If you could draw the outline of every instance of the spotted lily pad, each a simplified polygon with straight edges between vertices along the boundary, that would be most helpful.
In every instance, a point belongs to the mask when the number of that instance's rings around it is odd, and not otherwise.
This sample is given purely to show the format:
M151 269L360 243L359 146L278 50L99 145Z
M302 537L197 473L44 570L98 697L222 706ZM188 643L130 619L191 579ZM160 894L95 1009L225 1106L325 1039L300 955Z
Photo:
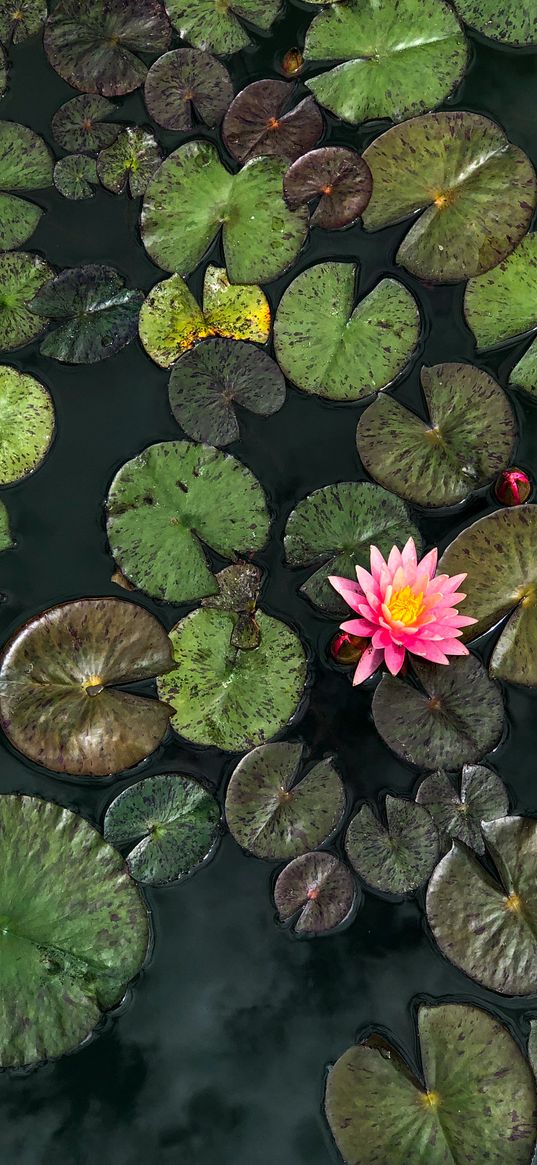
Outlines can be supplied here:
M514 0L505 0L498 6L494 0L456 0L455 5L457 11L464 22L488 38L517 47L533 45L537 44L537 11L532 0L523 0L522 4Z
M0 552L11 548L14 544L11 536L8 512L3 502L0 502Z
M232 776L227 790L225 808L227 824L235 840L245 849L257 857L269 860L288 860L304 854L322 844L338 826L345 809L345 789L331 759L322 760L300 776L303 746L297 743L277 742L256 748L240 761Z
M173 670L158 682L159 697L172 707L172 725L179 735L196 745L209 745L227 751L244 751L264 743L282 730L295 715L305 688L307 669L305 652L297 635L284 623L260 611L254 612L260 635L259 646L254 650L242 650L232 645L233 634L238 622L237 614L219 610L201 609L193 612L175 626L170 633L175 664Z
M0 254L0 350L12 350L28 343L36 338L44 331L47 321L34 313L30 306L38 290L54 277L54 270L39 256L30 252L15 252L7 254Z
M0 796L0 823L3 857L0 874L0 909L2 921L2 955L0 975L0 1066L16 1068L57 1057L78 1047L101 1021L103 1013L121 1001L128 985L140 970L148 952L149 932L147 909L135 884L129 876L122 858L87 821L66 809L36 797L6 795Z
M144 760L158 746L168 727L169 710L156 700L121 690L118 686L149 679L168 670L172 663L169 640L162 625L143 607L117 598L88 598L62 604L33 617L14 636L4 650L0 666L0 724L6 736L27 758L56 772L82 776L103 776L122 771Z
M204 545L227 559L261 549L268 538L269 518L264 493L257 479L240 461L209 446L199 446L186 441L170 441L153 444L122 467L113 480L107 500L108 532L112 554L126 577L155 597L178 603L201 598L218 590L204 551Z
M360 216L370 200L372 189L372 179L368 166L355 151L337 146L328 146L305 153L294 162L284 176L284 194L289 207L294 210L316 198L318 203L311 219L311 225L327 229L339 229L352 223Z
M61 194L65 197L72 200L82 200L93 196L95 192L93 187L99 184L96 164L94 159L82 154L74 155L68 155L57 162L54 169L54 184Z
M284 293L276 314L274 333L276 357L284 373L301 390L333 400L345 401L358 400L386 387L406 368L417 346L420 330L420 316L415 298L398 280L383 278L372 291L355 305L355 286L359 269L357 264L327 261L310 267L297 276Z
M110 123L104 120L115 112L115 105L102 96L87 94L81 94L71 99L60 107L53 116L51 126L54 138L58 145L69 152L80 152L94 154L112 144L120 133L121 125Z
M457 788L445 772L438 771L425 778L418 789L417 802L426 807L437 825L443 849L449 849L453 840L460 841L480 855L486 853L481 822L506 816L509 811L509 801L506 789L498 775L487 767L479 765L463 765L460 796Z
M53 401L47 389L33 377L7 365L0 365L0 486L10 484L29 475L41 464L51 444L55 428L55 415Z
M43 139L31 129L18 123L1 120L0 128L0 250L11 250L24 244L34 232L43 214L41 207L6 191L30 191L50 186L53 175L53 164L51 155Z
M386 796L387 829L368 805L364 804L351 822L346 834L345 844L347 855L353 867L368 885L379 891L396 895L404 895L416 890L428 880L436 864L439 854L438 834L434 821L426 809L412 801Z
M90 364L112 356L130 342L136 336L139 311L143 298L143 292L125 288L122 277L111 267L92 264L64 270L50 282L43 286L31 302L31 308L34 313L53 322L61 321L41 343L41 353L62 362L77 364Z
M278 158L255 158L233 176L222 164L215 146L208 142L195 140L182 145L165 160L150 183L144 199L141 222L142 239L151 259L163 269L185 275L194 270L223 227L223 243L226 266L231 283L251 283L268 282L276 278L294 262L306 238L308 221L307 210L290 211L283 197L282 179L287 165Z
M489 678L483 665L473 654L452 659L448 666L440 666L425 662L412 662L416 683L389 675L384 676L373 697L373 717L377 730L387 745L403 760L429 770L440 768L451 770L479 761L499 743L504 724L503 700L498 686Z
M127 188L132 198L143 195L151 178L162 161L163 153L153 134L138 126L128 126L119 135L113 144L100 152L97 161L97 170L100 181L106 189L115 194L122 194Z
M417 1079L398 1051L377 1034L348 1049L329 1071L325 1099L326 1114L334 1139L346 1165L428 1165L472 1165L486 1161L488 1165L530 1165L534 1149L536 1116L535 1087L529 1065L515 1040L504 1025L484 1011L465 1004L420 1005L418 1027L423 1078Z
M132 92L144 83L148 68L137 53L160 53L168 48L171 37L170 26L160 0L59 0L47 20L44 36L44 46L49 62L59 75L73 87L88 93L117 96Z
M324 127L323 117L313 98L308 97L290 109L296 87L290 82L272 79L256 81L250 84L235 97L224 118L222 129L224 143L231 154L240 164L259 156L276 156L293 161L316 144L322 135Z
M379 395L360 417L357 433L358 452L366 471L379 483L407 500L427 507L450 506L462 501L471 493L489 483L510 463L517 433L516 421L508 399L496 381L481 369L463 363L447 363L421 369L421 383L429 416L428 423L387 394Z
M287 563L293 567L316 566L315 572L301 585L301 591L316 606L330 614L337 615L349 611L347 606L328 581L330 574L354 578L356 565L369 568L370 545L375 544L386 557L394 544L404 545L409 537L413 537L419 550L422 544L421 536L411 520L406 505L386 491L373 484L361 482L343 482L319 488L300 501L289 517L285 531L284 544Z
M299 936L313 936L329 932L346 920L350 914L357 898L355 881L347 866L331 853L322 851L309 853L296 858L285 867L277 878L274 889L274 901L280 920L286 922L295 918L294 929Z
M281 9L282 0L229 0L224 4L215 5L214 0L166 0L166 9L174 27L180 36L202 49L206 49L219 54L231 54L247 47L251 42L242 21L264 31L268 31Z
M496 347L537 329L537 235L529 234L520 243L514 252L492 271L469 281L465 292L464 309L466 320L474 335L479 350ZM510 374L510 383L521 387L534 394L537 390L537 345L534 340Z
M261 586L261 569L250 562L239 562L226 567L215 576L215 581L218 587L218 593L207 597L201 600L201 606L208 608L236 613L238 617L231 635L231 646L247 650L257 648L260 642L260 630L255 617Z
M40 31L47 16L47 7L46 0L0 0L0 42L4 45L9 45L11 42L16 45L35 35Z
M146 106L150 115L157 124L169 130L186 131L193 127L193 114L210 127L217 127L233 99L233 86L228 72L224 65L210 54L197 49L181 48L165 53L151 67L146 78L144 94Z
M460 25L451 8L441 0L422 0L418 7L413 0L364 0L359 4L334 4L315 17L308 30L303 56L308 64L338 62L336 67L305 82L320 103L342 119L355 125L372 119L387 118L398 121L429 110L445 100L462 78L468 61L468 46Z
M537 197L535 171L524 152L510 143L501 129L493 122L478 114L462 111L448 111L425 115L394 127L375 139L363 154L373 176L373 195L363 215L363 224L369 230L377 230L401 221L420 211L420 216L407 232L397 252L397 261L413 274L432 282L456 281L479 275L497 265L514 249L529 227Z
M218 838L220 812L217 802L199 783L188 776L174 773L167 773L147 778L123 790L108 808L104 822L104 838L118 849L128 848L127 866L132 877L140 883L158 885L181 880L193 872L214 849Z

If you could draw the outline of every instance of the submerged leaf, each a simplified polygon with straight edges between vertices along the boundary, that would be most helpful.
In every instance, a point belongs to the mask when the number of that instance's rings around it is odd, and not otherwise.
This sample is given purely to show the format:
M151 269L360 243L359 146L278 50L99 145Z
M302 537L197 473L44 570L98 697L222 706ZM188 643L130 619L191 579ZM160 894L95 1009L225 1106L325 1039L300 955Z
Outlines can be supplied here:
M114 113L116 108L113 103L101 96L82 94L71 99L59 108L53 116L51 126L54 139L61 147L69 152L83 152L94 154L112 144L120 133L121 125L108 123L104 119Z
M37 469L45 457L53 438L55 427L55 415L53 402L49 392L38 380L7 365L0 365L0 487L20 480Z
M34 313L30 306L36 294L42 286L54 278L54 271L39 255L29 252L0 253L0 350L12 350L28 343L38 337L45 329L47 321Z
M143 298L143 292L125 288L122 277L111 267L91 264L65 270L40 289L31 304L32 311L53 322L62 321L41 343L42 354L66 363L89 364L110 357L132 341L136 335L139 311Z
M294 162L284 176L284 194L289 207L294 210L316 198L320 198L311 219L311 225L326 229L339 229L352 223L361 215L370 200L372 189L372 179L368 166L355 151L337 146L330 146L305 153Z
M171 38L170 26L160 0L59 0L45 23L44 46L49 62L58 74L72 86L84 92L113 96L128 94L142 85L147 73L147 67L136 53L158 53L167 49Z
M143 195L151 178L162 161L163 153L153 134L138 126L127 126L119 135L113 144L100 152L97 161L97 170L100 181L106 189L115 194L122 194L127 188L132 198Z
M0 121L0 191L29 191L49 186L53 177L53 161L48 148L43 139L30 128L11 121ZM42 208L10 193L0 193L0 250L11 250L24 244L34 232L43 213Z
M281 10L282 0L228 0L223 4L215 4L214 0L166 0L166 9L174 27L181 37L202 49L206 49L219 54L232 54L250 45L250 39L242 22L243 18L254 27L267 31Z
M348 858L356 871L375 890L396 895L407 894L417 889L429 879L439 857L438 833L434 821L425 808L412 801L386 796L387 829L379 820L369 806L364 804L351 822L346 833L345 846Z
M228 72L224 65L208 53L196 49L180 48L164 54L150 68L146 79L144 93L146 106L151 117L161 126L170 130L187 131L193 127L193 113L211 128L219 124L233 99L233 86Z
M232 156L242 164L258 156L276 156L293 161L315 145L322 135L324 127L323 117L313 98L308 97L292 108L288 108L295 92L295 86L285 81L271 79L256 81L250 84L235 97L224 118L222 129L223 141Z
M239 562L223 569L215 575L215 581L218 587L218 594L209 596L201 600L201 606L212 609L234 612L238 615L231 637L231 646L247 650L253 650L259 646L261 635L256 619L256 610L260 592L262 571L252 563Z
M461 790L460 795L446 772L440 770L425 778L419 788L416 799L418 803L426 807L437 825L443 850L449 849L453 840L460 841L480 855L485 852L482 828L482 822L506 816L509 811L509 801L505 787L497 774L485 766L477 765L464 765L462 771Z
M68 155L57 162L54 169L54 184L60 193L65 197L72 200L82 200L93 196L95 192L93 186L98 185L98 177L95 159L82 154L76 155Z
M296 916L294 928L299 936L313 936L331 931L349 917L357 898L357 892L354 878L346 865L331 853L322 851L304 854L290 862L280 873L274 886L274 902L281 921L286 922Z
M47 7L46 0L0 0L0 42L6 46L13 42L16 46L40 31L47 16Z

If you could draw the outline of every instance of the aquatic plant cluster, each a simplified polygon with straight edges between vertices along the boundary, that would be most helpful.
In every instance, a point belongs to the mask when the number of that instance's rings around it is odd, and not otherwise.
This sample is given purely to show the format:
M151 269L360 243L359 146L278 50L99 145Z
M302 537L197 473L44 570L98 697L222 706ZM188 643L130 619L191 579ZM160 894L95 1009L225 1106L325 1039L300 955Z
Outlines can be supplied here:
M0 564L20 552L8 489L45 470L65 438L54 369L99 365L135 345L158 370L175 434L111 456L102 509L112 573L108 593L69 595L7 628L0 660L0 724L5 745L47 778L47 800L14 791L0 795L0 1066L28 1067L77 1049L121 1000L149 956L151 923L144 888L180 883L209 864L226 830L245 853L274 864L271 891L282 938L319 943L352 926L367 893L399 900L418 893L436 950L472 981L503 997L537 994L537 820L510 813L510 795L489 759L505 737L508 685L537 688L537 516L528 469L516 465L520 404L537 396L537 236L532 232L537 186L533 162L492 117L453 106L477 34L516 48L537 47L537 9L489 0L348 0L228 0L57 0L24 0L16 9L0 0L0 87L8 100L20 46L33 36L68 93L44 133L4 117L0 131ZM492 1012L472 1004L428 1000L419 1007L420 1078L382 1034L364 1033L328 1072L323 1105L333 1138L347 1165L448 1165L530 1165L537 1135L535 1025L526 1052ZM320 667L367 685L375 731L409 772L408 795L365 801L324 741L308 749L300 733ZM316 486L280 513L271 490L249 467L249 446L293 403L343 417L356 449L355 475ZM150 287L136 287L109 263L84 262L84 207L95 197L123 198L134 249L144 253ZM426 296L451 283L461 286L461 324L475 340L475 363L442 359L423 364ZM80 203L77 264L62 269L38 245L43 192L52 187L57 206ZM308 17L303 46L275 54L271 76L249 76L251 47L276 37L279 20L294 6ZM115 778L99 829L62 804L61 779L99 784ZM274 546L281 570L320 631L314 644L299 620L269 598ZM492 352L526 337L504 386L485 369ZM396 239L388 273L371 264L356 240ZM196 763L182 772L158 767L173 733ZM416 369L421 381L419 412L409 405L403 382ZM221 757L221 785L201 774L208 750ZM461 530L446 546L443 519L460 506ZM124 109L130 94L139 96L138 120ZM236 84L236 60L244 62L245 84Z

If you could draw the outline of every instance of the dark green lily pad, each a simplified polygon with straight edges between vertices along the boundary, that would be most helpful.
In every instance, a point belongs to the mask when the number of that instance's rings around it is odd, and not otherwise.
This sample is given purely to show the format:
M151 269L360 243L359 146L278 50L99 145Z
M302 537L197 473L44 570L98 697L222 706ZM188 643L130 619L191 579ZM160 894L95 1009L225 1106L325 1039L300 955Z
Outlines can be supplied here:
M438 860L439 854L438 834L435 823L425 808L411 801L387 795L386 802L387 829L368 805L364 804L352 820L346 833L345 846L348 858L356 871L370 887L379 891L396 895L404 895L415 891L428 880Z
M329 1071L325 1101L326 1116L345 1165L481 1165L530 1165L534 1149L536 1116L535 1086L527 1060L506 1027L485 1011L463 1003L419 1007L418 1023L423 1079L417 1079L397 1050L376 1034L346 1051Z
M355 880L347 866L331 853L322 851L309 853L296 858L285 867L277 878L274 889L274 901L280 920L285 923L297 915L293 930L302 936L313 936L329 932L346 920L354 907L357 895Z
M526 236L511 255L492 271L469 281L465 292L464 309L466 320L475 337L479 350L495 347L537 330L537 235L532 233ZM522 358L511 371L509 383L523 388L534 395L537 390L537 346L534 340Z
M443 0L422 0L418 6L411 0L366 0L358 5L334 4L315 17L307 32L303 56L308 64L338 62L336 67L306 82L320 104L342 119L355 125L374 119L388 118L396 122L429 110L445 100L459 83L466 69L469 51L465 36L453 11Z
M264 493L257 479L240 461L209 446L199 446L186 441L155 443L124 465L113 480L107 500L108 532L112 554L125 576L153 596L177 603L198 599L218 592L214 577L209 567L203 547L207 546L223 557L229 558L261 549L268 538L269 518Z
M237 562L215 574L215 581L218 587L218 593L207 597L201 600L201 606L208 608L236 613L238 617L231 636L231 646L250 651L259 646L261 635L255 616L261 587L262 572L259 567L247 562Z
M328 581L330 575L354 578L356 565L369 569L370 546L374 543L386 557L394 544L404 545L409 537L413 537L419 553L422 545L421 535L412 522L407 508L404 503L376 485L362 482L343 482L322 487L301 500L291 514L286 525L284 541L286 560L291 567L316 566L316 570L299 588L315 606L332 615L339 615L348 611L348 607Z
M243 19L255 27L264 31L268 31L281 9L282 0L226 0L225 4L215 5L214 0L166 0L166 8L173 26L180 36L202 49L225 55L234 53L250 45L251 41L242 23Z
M209 142L195 140L182 145L165 160L150 183L145 195L141 220L142 239L151 259L163 269L185 275L193 271L223 227L223 245L227 272L232 283L250 283L269 282L283 273L295 260L307 236L308 215L306 210L290 211L283 197L282 180L287 165L277 158L255 158L234 176L222 165L216 148Z
M290 109L296 86L286 81L271 79L256 81L248 85L235 97L224 118L222 129L223 141L231 155L242 164L258 156L275 156L294 161L318 142L323 133L324 125L322 114L312 97L308 97Z
M169 400L173 415L186 434L194 440L224 446L240 438L240 429L234 405L238 405L260 416L268 416L278 411L284 404L286 392L285 380L277 365L266 352L253 344L217 337L197 345L183 355L172 368L169 384Z
M488 38L517 47L533 45L537 44L537 11L532 0L523 0L522 4L514 0L504 0L500 6L493 0L455 0L455 7L460 16L465 22Z
M122 277L111 267L92 264L65 270L40 289L31 303L32 312L53 322L62 321L41 343L41 353L62 362L77 364L90 364L114 355L134 339L137 333L139 310L144 298L143 292L125 288Z
M15 252L7 254L0 254L0 351L12 350L29 343L40 335L45 329L47 322L31 310L30 305L39 289L54 277L54 271L39 255L29 252Z
M3 502L0 502L0 551L3 551L12 548L14 544L10 530L9 516L6 507Z
M115 194L122 194L127 188L132 198L143 195L151 178L162 161L163 153L153 134L138 126L129 126L119 134L114 143L99 153L97 161L97 170L100 181L106 189Z
M117 96L132 92L144 83L148 68L137 53L163 53L169 46L172 32L164 10L159 0L58 0L45 25L44 46L50 64L62 78L75 88L88 93Z
M25 477L36 470L43 460L51 444L55 428L55 415L53 402L49 392L38 380L7 365L0 365L0 486L8 485Z
M109 843L120 849L128 847L127 866L132 877L139 882L151 885L160 885L181 880L198 868L214 849L218 839L220 812L217 802L199 783L188 776L174 773L168 773L144 779L122 791L108 807L104 821L104 836Z
M117 598L89 598L61 604L33 617L13 637L4 649L0 669L0 724L11 743L29 759L56 772L80 776L104 776L127 769L145 759L159 744L168 728L169 710L156 700L121 690L117 686L145 680L167 671L173 663L168 636L158 620L142 607Z
M65 197L72 200L81 200L93 197L95 192L93 188L99 182L95 160L87 155L68 155L57 162L54 169L54 184L61 194Z
M71 99L60 107L53 116L51 126L55 141L68 152L80 152L94 154L112 144L120 133L121 125L109 123L104 120L116 111L114 104L102 96L87 94L81 94Z
M47 7L46 0L0 0L0 42L4 45L19 44L40 31L47 17Z
M429 416L428 423L387 394L379 395L360 417L357 433L358 453L367 472L382 485L407 500L427 507L450 506L462 501L474 491L488 484L511 462L517 431L515 416L506 395L494 379L479 368L460 363L447 363L421 369L421 383Z
M506 816L509 811L509 801L506 789L498 775L489 768L479 765L464 765L462 771L461 794L446 772L438 771L425 778L419 788L416 799L419 804L425 806L433 818L438 829L443 850L449 849L453 840L460 841L480 855L486 853L481 822Z
M529 227L537 197L535 171L524 152L510 143L501 129L486 117L465 111L448 111L425 115L396 126L375 139L363 154L373 176L373 194L362 218L367 230L377 230L404 220L418 211L423 212L406 234L397 252L397 261L413 274L431 282L451 282L482 274L500 263L517 245Z
M429 770L440 768L451 770L479 761L498 744L504 727L504 708L500 689L488 676L482 663L473 654L452 659L447 667L413 660L413 671L419 687L402 678L385 675L376 690L373 699L373 717L377 730L387 745L400 757L407 762Z
M172 707L172 726L179 735L197 745L209 745L227 751L245 751L269 740L284 728L295 715L304 691L307 673L306 656L299 638L286 624L260 611L254 615L260 634L259 646L254 650L242 650L232 645L232 639L239 617L236 613L201 609L193 612L174 627L170 633L175 663L174 669L158 682L159 697Z
M370 200L372 189L372 179L368 166L355 151L337 146L328 146L305 153L294 162L284 176L284 194L289 207L294 210L315 198L319 200L311 219L311 225L326 229L339 229L352 223L360 216Z
M208 53L196 49L180 48L164 54L150 67L145 83L144 93L147 110L157 124L169 130L186 131L192 128L194 121L193 114L213 129L220 123L233 98L234 90L228 71L222 63Z
M499 876L499 881L494 880L463 845L456 842L438 866L430 882L427 897L427 917L435 938L444 955L470 977L491 990L508 995L534 995L537 989L537 897L535 875L537 855L537 820L523 817L506 817L482 824L485 842Z
M345 809L345 790L331 758L320 761L299 778L304 747L298 743L278 742L256 748L240 761L232 776L226 793L225 812L229 830L239 845L259 858L270 860L288 860L307 853L327 840L340 823Z
M399 281L389 278L381 280L373 290L355 306L355 287L359 265L342 262L322 262L307 269L296 277L284 293L277 310L274 328L274 338L276 357L284 373L301 390L333 400L359 400L387 387L407 366L416 349L420 332L420 316L415 298Z
M505 681L531 686L537 685L537 506L525 505L510 509L506 508L491 513L461 532L445 551L438 568L443 572L452 574L464 571L467 575L464 584L467 611L479 621L466 631L465 638L473 639L500 622L506 615L510 616L498 639L490 661L490 674Z
M53 163L51 155L43 139L30 128L11 121L0 121L0 191L29 191L49 186L53 177ZM0 250L9 250L19 247L28 240L35 230L43 214L42 208L11 193L0 193Z
M2 920L2 956L0 974L0 1067L16 1068L55 1058L78 1047L98 1025L104 1012L120 1002L130 981L139 973L148 952L149 930L147 909L136 885L129 876L122 858L87 821L62 807L36 797L6 795L0 796L0 823L3 857L0 873L0 909Z

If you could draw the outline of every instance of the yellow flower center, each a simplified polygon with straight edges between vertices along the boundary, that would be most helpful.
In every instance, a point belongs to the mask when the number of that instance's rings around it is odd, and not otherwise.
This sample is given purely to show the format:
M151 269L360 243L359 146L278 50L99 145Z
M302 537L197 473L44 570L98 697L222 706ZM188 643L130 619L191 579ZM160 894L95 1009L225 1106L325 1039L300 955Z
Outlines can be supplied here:
M407 586L393 593L387 605L394 620L402 623L406 626L413 625L423 610L423 593L420 592L416 594L408 584Z
M428 1091L419 1095L423 1104L434 1109L438 1108L440 1104L440 1097L438 1093L434 1091Z
M513 913L520 913L522 908L522 901L520 897L516 892L512 892L505 900L505 909Z

